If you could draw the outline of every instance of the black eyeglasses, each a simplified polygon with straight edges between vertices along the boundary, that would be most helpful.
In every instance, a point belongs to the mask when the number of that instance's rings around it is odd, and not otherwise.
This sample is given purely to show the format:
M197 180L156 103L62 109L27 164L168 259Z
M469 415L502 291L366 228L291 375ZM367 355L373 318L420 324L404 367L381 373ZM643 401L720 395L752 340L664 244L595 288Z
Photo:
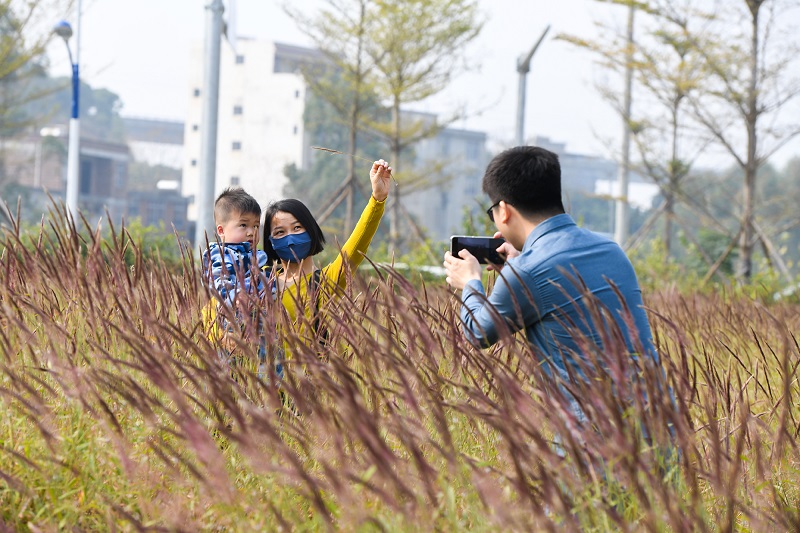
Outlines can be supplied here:
M493 223L494 221L494 215L493 211L495 207L497 207L502 200L493 204L486 212L489 218Z

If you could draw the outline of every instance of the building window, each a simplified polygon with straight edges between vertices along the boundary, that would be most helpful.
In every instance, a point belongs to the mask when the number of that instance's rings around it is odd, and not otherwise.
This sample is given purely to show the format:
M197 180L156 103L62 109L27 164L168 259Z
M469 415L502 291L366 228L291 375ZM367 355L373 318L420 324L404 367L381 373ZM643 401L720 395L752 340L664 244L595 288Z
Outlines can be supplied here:
M90 194L92 191L91 183L92 181L92 166L91 162L82 160L80 161L79 186L79 194Z
M245 60L245 56L243 55L237 55L235 59L235 63L238 64L244 64Z
M230 179L230 185L233 186L239 186L240 184L240 177L238 176L232 176Z
M200 89L199 88L195 88L193 91L193 96L195 97L199 97L201 93Z
M114 179L114 187L118 193L122 193L126 189L127 183L127 163L117 162L115 166Z
M450 155L450 150L451 148L450 143L450 139L448 138L443 138L441 144L441 151L442 155L446 155L444 156Z
M300 90L296 90L295 93L295 99L300 98Z
M161 221L161 216L164 206L160 204L148 203L146 210L145 221L142 222L146 225L155 226Z
M239 141L233 141L232 144L232 150L237 151L241 150L242 146L242 143Z
M240 105L235 105L233 108L233 114L236 115L242 115L243 113L243 107Z
M299 62L285 57L276 56L274 63L274 73L294 73L298 71L300 66Z
M198 131L199 129L199 125L197 124L193 124L192 127L192 131Z
M298 131L298 127L295 125L293 128L293 134L296 135L297 135Z
M190 163L192 167L196 167L197 165L197 161L196 159L192 159Z
M480 147L479 142L471 142L467 144L466 151L466 155L468 160L473 161L477 161L479 157Z

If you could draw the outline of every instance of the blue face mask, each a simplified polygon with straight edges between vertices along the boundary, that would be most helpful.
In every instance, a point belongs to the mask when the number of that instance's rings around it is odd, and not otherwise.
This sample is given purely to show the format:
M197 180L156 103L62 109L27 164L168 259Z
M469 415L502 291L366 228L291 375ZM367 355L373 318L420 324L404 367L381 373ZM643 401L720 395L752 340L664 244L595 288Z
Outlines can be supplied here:
M293 234L289 234L283 237L277 238L270 237L270 241L275 252L282 260L290 262L299 262L306 258L309 254L311 249L311 238L307 232Z

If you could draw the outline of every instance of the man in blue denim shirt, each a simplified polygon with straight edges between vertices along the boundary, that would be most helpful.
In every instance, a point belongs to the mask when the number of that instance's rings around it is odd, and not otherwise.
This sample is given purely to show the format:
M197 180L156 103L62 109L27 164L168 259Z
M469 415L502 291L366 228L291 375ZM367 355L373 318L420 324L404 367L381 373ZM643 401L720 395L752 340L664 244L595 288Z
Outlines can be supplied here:
M561 196L561 172L557 155L542 148L522 146L502 152L490 162L483 179L483 190L493 203L488 213L506 242L497 250L507 258L488 300L481 280L481 265L468 251L462 250L457 258L446 252L444 264L447 272L447 281L452 287L463 290L461 318L465 335L477 346L487 347L497 342L503 333L523 330L547 373L558 381L569 379L568 374L582 376L580 358L583 365L592 365L580 348L588 341L602 348L605 333L598 325L585 301L589 293L607 310L622 332L629 353L633 356L645 351L657 364L658 356L653 346L650 327L633 267L621 248L608 238L578 227L563 207ZM634 328L633 332L625 322L624 307L629 310ZM582 286L576 287L575 280L581 280Z

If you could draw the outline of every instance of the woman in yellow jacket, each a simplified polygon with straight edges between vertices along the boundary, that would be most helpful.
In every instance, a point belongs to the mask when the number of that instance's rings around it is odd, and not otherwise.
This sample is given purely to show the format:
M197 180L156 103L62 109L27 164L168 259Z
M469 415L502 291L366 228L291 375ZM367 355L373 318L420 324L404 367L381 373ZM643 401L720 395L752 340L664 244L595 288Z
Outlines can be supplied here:
M322 287L325 293L346 285L345 266L355 269L361 262L380 223L389 191L392 170L383 159L373 163L370 173L372 195L356 226L335 260L328 265L320 268L314 261L314 256L323 250L325 238L320 227L305 205L297 199L287 199L274 202L266 208L263 229L263 248L271 262L277 266L273 270L277 302L285 311L293 324L314 323L318 305L317 292ZM283 374L279 359L277 367L279 377ZM299 310L306 320L299 319ZM320 332L309 332L312 337Z

